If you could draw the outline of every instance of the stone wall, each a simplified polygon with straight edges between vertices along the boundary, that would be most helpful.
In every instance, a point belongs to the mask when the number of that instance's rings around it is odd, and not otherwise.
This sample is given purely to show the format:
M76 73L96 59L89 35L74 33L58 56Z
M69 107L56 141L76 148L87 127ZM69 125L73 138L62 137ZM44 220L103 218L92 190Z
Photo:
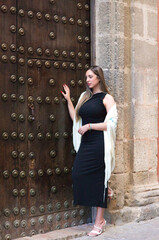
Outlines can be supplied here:
M156 183L157 179L157 173L156 175L157 167L157 120L158 108L157 102L158 98L157 85L158 81L157 76L157 8L157 1L139 1L135 0L137 1L133 1L132 30L132 39L133 43L132 50L133 57L132 70L132 97L134 113L134 151L133 174L133 178L134 184L143 184Z
M158 133L157 128L158 100L157 55L157 0L94 0L92 3L92 20L93 24L92 31L92 62L102 67L104 71L106 82L110 89L111 93L114 97L117 104L119 116L117 133L116 150L116 166L111 178L111 186L115 191L115 198L110 202L107 214L112 222L119 222L135 220L141 220L159 215L159 206L155 204L159 203L159 185L157 181L157 137ZM149 203L154 204L154 208L150 207ZM145 211L150 213L145 216ZM157 210L152 211L152 208Z

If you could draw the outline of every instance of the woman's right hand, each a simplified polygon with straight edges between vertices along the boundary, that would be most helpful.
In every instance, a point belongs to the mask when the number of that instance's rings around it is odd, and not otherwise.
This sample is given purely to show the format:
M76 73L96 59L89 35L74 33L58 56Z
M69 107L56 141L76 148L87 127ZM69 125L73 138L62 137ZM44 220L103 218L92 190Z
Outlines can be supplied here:
M65 84L63 86L65 93L62 91L61 92L64 97L67 101L70 100L70 91L69 87Z

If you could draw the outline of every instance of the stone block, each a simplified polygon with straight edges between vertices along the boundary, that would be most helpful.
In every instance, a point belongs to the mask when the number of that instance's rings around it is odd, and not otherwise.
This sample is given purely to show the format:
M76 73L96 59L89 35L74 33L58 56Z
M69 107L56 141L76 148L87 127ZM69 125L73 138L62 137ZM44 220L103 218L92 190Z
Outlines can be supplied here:
M112 34L113 32L113 27L112 16L114 16L114 12L112 10L112 3L110 2L99 2L98 9L96 15L97 13L97 17L96 26L97 34L101 35L106 34Z
M124 98L125 94L124 87L124 72L119 70L120 69L111 70L113 69L105 69L104 71L104 75L106 82L107 85L110 91L110 93L114 98L117 104L121 105L124 104Z
M135 140L134 143L134 158L133 167L133 171L137 172L141 171L145 171L149 169L149 142L146 140Z
M149 184L156 183L158 183L157 170L157 168L153 170L149 170Z
M156 44L152 43L153 44L148 43L143 40L142 41L140 40L134 39L134 66L136 69L139 68L145 69L146 68L154 68L154 66L157 66L157 42Z
M159 205L157 206L156 207L157 216L159 216ZM157 226L158 226L158 225L157 224Z
M132 178L134 186L135 185L145 185L149 183L149 175L148 171L144 171L140 172L136 172L132 174Z
M155 105L157 108L158 100L158 76L157 67L156 65L156 70L154 65L154 69L149 69L145 70L146 74L145 75L145 102L148 106L149 104L151 105Z
M157 139L151 139L149 142L150 149L149 150L149 169L154 170L158 169L157 168L158 159L157 156L158 152L158 148Z
M114 88L114 94L116 98L117 103L122 104L124 104L124 72L122 71L117 70L119 69L115 69L113 72Z
M131 83L132 85L131 80L131 73L129 68L128 67L126 71L125 69L124 76L124 101L125 105L130 105L131 103Z
M143 9L140 9L135 7L133 8L134 14L133 16L134 20L134 28L133 30L134 34L137 34L141 36L142 37L143 37L144 31L144 26L145 22L144 24L143 13Z
M135 106L135 128L134 132L135 134L135 138L142 138L146 137L150 138L157 137L157 123L158 111L157 107L149 106L144 106L146 107L141 106L137 106L136 108Z
M101 66L106 69L119 69L122 71L123 71L125 67L130 67L131 65L131 42L129 39L125 39L121 37L103 36L98 36L97 40L96 51L96 60L97 64Z
M116 151L114 152L116 152L115 157L116 161L115 159L115 166L114 173L124 173L125 169L125 166L123 152L123 141L116 141L116 145L115 147Z
M116 139L118 140L122 140L123 138L124 124L124 110L122 106L118 105L117 104L118 118L117 128L116 135Z
M114 83L112 75L112 70L108 69L105 69L104 72L104 76L106 83L107 86L109 91L110 91L110 93L114 98Z
M124 26L127 25L128 21L130 24L130 8L125 8L127 9L126 11L124 6L125 6L123 2L114 1L102 1L98 2L98 7L96 13L96 28L97 34L102 35L110 34L114 36L120 33L124 34ZM130 33L130 29L128 26L127 28L127 30L128 28Z
M131 33L132 29L131 22L131 9L130 4L129 6L125 6L124 9L124 36L127 38L131 38Z
M97 41L96 50L96 56L97 64L104 68L108 68L109 69L113 67L113 44L114 44L112 40L113 39L107 38L104 36L102 37L98 37Z
M158 135L158 127L157 125L158 111L157 107L154 107L150 105L151 106L135 106L134 111L134 138L137 139L152 138L156 138Z
M147 24L148 26L148 36L155 39L157 42L157 29L158 31L157 24L157 13L151 12L147 12L148 18Z
M124 53L125 47L125 42L124 38L116 37L115 36L114 43L114 64L113 68L118 69L118 68L122 70L124 69L125 65L125 51Z
M122 72L125 68L129 68L131 64L130 65L131 57L131 43L129 39L121 37L120 38L119 36L114 38L114 61L113 68L118 69L120 69Z
M124 4L121 2L114 2L115 13L114 24L115 30L115 34L118 33L123 33L124 35L124 30L125 30L124 28L125 24L125 20L128 21L128 17L130 16L126 15L125 17L125 11Z
M126 105L128 106L124 106L123 111L124 109L124 130L123 128L124 134L124 138L133 138L133 115L132 115L133 113L131 107L131 105Z
M123 209L117 210L108 211L107 209L105 212L105 216L107 220L108 218L108 222L117 225L121 225L125 223L132 222L130 225L128 223L129 228L125 234L124 238L118 238L121 239L129 239L128 236L128 232L130 236L130 231L132 231L132 237L134 237L134 230L136 233L136 237L132 239L139 239L141 240L146 239L157 239L158 237L158 221L157 217L155 221L155 219L151 222L150 221L146 222L141 222L141 221L156 218L154 217L159 216L159 205L158 203L154 203L147 206L135 207L124 207ZM151 235L150 229L154 229L155 227L156 231L156 235L152 238ZM142 228L142 224L145 230L146 228L148 232L144 231L144 239L141 228ZM141 238L140 236L139 238L139 233L137 229L138 227L141 231ZM150 237L147 238L148 234L150 231Z
M123 147L123 154L124 160L125 172L127 172L131 171L132 168L133 158L134 157L133 150L134 149L133 140L127 139L128 140L124 140Z
M105 214L105 216L107 220L107 222L112 223L110 224L121 225L124 223L127 223L133 221L137 218L139 214L139 210L135 208L125 207L123 209L117 210L112 210L108 212L106 209Z
M124 41L124 67L127 68L131 68L132 66L132 54L131 50L132 51L131 49L132 47L132 43L130 39L129 38L125 38Z
M119 209L121 209L124 205L124 198L125 186L126 178L125 174L112 174L110 181L110 185L114 192L115 193L114 208Z
M158 1L156 0L133 0L134 3L138 3L142 4L147 5L150 7L155 8L153 9L157 9L157 5Z
M142 221L154 218L155 217L157 217L156 207L155 209L153 205L149 205L147 206L146 206L142 208L141 209L141 213L139 218L138 221Z
M130 66L130 50L129 52L130 47L129 43L130 43L128 40L121 37L105 36L99 36L97 39L96 53L97 63L104 68L111 69L118 69L120 68L122 70L126 67Z
M138 104L144 104L145 100L145 81L144 81L145 79L146 71L142 69L140 70L141 69L136 69L136 71L134 73L134 80L133 78L134 82L132 84L133 97L135 98L135 103Z

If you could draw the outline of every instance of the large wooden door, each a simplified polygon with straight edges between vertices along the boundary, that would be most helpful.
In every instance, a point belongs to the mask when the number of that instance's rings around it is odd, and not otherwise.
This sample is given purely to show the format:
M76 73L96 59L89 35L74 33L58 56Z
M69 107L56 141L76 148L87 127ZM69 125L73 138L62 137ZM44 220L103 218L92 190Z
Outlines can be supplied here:
M73 199L72 190L71 172L75 154L72 143L72 123L67 110L67 104L60 92L64 83L68 84L71 90L72 103L76 104L80 93L85 89L83 80L85 71L88 69L90 62L90 45L89 0L18 0L1 0L0 19L0 107L0 187L1 191L0 198L0 239L11 239L22 236L35 234L68 227L85 223L90 221L90 209L83 207L74 207L72 203Z

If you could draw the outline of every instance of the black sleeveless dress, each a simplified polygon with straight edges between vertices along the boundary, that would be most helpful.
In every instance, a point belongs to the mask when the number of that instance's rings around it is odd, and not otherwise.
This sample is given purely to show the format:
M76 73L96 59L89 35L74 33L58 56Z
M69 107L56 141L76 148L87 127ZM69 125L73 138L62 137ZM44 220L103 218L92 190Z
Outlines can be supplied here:
M103 131L91 130L85 133L82 137L80 146L75 158L72 174L73 187L74 201L74 205L81 205L86 206L107 208L107 196L108 192L106 188L105 196L103 199L104 189L105 168L104 157L104 136ZM83 104L79 110L79 114L82 119L82 125L90 123L99 123L103 122L105 118L107 113L104 105L103 104L103 99L107 93L101 92L93 95L92 98L87 101Z

